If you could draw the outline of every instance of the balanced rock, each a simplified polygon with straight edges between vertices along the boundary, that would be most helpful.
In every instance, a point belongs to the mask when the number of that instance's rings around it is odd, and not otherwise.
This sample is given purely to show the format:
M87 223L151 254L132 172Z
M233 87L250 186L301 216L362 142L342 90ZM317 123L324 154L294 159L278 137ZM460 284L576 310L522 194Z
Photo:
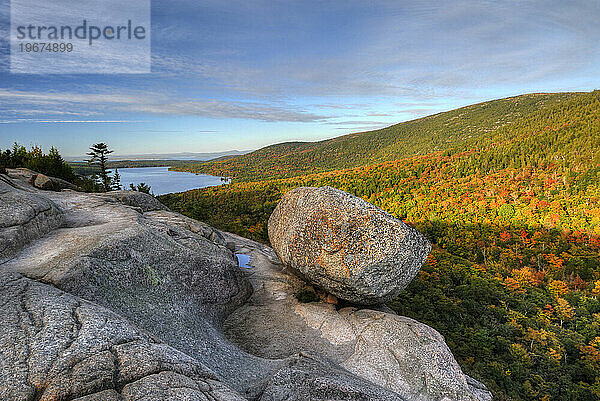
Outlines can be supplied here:
M360 198L330 187L303 187L287 192L269 219L268 228L269 237L273 248L284 264L301 274L304 278L340 298L354 303L368 305L383 303L392 299L409 284L420 269L431 249L431 245L421 233L385 212Z
M264 358L288 361L298 355L310 355L328 359L347 371L398 395L403 401L492 401L492 395L482 384L463 373L441 334L432 328L409 318L396 315L391 309L384 311L346 307L341 308L321 302L303 302L298 299L299 292L306 288L306 282L282 268L272 249L248 239L225 233L226 238L236 242L237 252L250 256L251 273L248 277L255 290L247 302L227 317L222 327L227 337L246 352ZM295 364L291 373L288 369L280 370L271 381L274 388L264 394L261 400L284 399L314 400L316 395L302 390L299 382L305 381L307 358L303 358L301 363ZM352 393L361 395L358 399L376 400L372 391L363 396L369 387L360 386ZM270 399L266 394L282 394L280 390L289 390L291 385L298 398L275 397ZM319 383L329 383L329 392L337 387L329 375L319 375ZM356 383L356 380L349 380L346 372L337 383ZM283 373L289 374L290 382L278 384ZM329 393L327 399L346 399L338 394ZM388 395L386 400L396 399Z

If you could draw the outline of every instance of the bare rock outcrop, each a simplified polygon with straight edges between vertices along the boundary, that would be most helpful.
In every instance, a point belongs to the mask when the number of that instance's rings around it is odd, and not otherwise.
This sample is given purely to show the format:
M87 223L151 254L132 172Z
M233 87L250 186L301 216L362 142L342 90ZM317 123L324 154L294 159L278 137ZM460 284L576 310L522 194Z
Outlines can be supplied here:
M231 241L214 228L165 209L147 194L89 194L67 191L41 191L30 184L30 172L9 170L9 176L0 176L0 209L10 218L1 220L0 302L0 398L15 400L205 400L277 400L281 399L346 400L403 400L398 394L350 371L326 356L298 353L282 358L265 358L245 351L227 339L222 330L224 319L245 303L252 292L252 285L237 264Z
M287 358L283 367L270 376L264 390L262 391L259 401L296 401L365 400L406 401L403 397L395 393L355 375L327 360L301 353Z
M9 169L6 174L11 178L23 181L27 181L30 185L36 188L47 191L60 191L66 189L76 191L80 190L77 186L63 179L52 177L24 168L19 168L15 169Z
M114 400L124 401L144 399L149 400L212 400L235 401L244 399L222 383L210 369L192 358L152 337L113 312L47 285L26 278L19 274L2 270L0 274L0 319L2 330L0 337L0 400Z
M252 290L247 280L239 270L236 258L223 242L211 241L221 235L214 229L196 233L172 221L187 218L161 209L144 212L140 205L148 205L155 201L150 195L136 193L147 199L138 204L122 204L118 196L72 192L40 191L30 187L23 191L12 186L11 197L27 197L43 205L50 204L62 215L62 222L36 240L31 241L2 265L2 269L19 273L28 278L51 285L75 296L91 301L119 314L141 329L145 329L175 348L201 361L212 369L221 377L239 378L237 371L239 367L247 368L251 375L256 370L258 375L259 364L251 357L239 356L237 349L226 341L215 327L226 314L243 304ZM173 216L166 222L163 212ZM14 237L11 242L20 243L20 239ZM239 383L239 388L243 388L247 383Z
M268 229L271 245L284 264L298 272L309 281L339 298L358 304L370 305L384 303L396 297L410 282L420 269L431 249L429 241L420 233L394 217L360 198L330 187L301 187L286 193L269 219Z

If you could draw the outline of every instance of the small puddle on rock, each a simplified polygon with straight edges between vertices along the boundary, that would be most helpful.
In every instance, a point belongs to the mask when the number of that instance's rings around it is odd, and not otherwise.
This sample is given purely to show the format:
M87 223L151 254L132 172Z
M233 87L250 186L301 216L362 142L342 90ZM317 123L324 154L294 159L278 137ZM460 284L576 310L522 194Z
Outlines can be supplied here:
M250 260L250 256L243 254L236 254L237 260L238 258L238 263L240 267L248 269L252 268L254 267L249 265Z

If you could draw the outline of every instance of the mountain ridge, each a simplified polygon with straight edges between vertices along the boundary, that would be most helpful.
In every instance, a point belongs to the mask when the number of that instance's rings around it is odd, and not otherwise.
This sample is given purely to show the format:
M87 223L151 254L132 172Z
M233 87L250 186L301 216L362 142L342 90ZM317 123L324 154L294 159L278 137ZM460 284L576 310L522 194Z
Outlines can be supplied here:
M286 142L268 146L247 154L233 157L224 157L217 160L174 167L175 170L233 177L234 181L248 181L291 177L311 173L336 170L396 160L413 155L421 155L444 150L467 143L503 126L534 114L541 109L553 106L583 94L583 92L568 92L564 93L534 93L483 102L393 125L379 130L359 132L316 142Z

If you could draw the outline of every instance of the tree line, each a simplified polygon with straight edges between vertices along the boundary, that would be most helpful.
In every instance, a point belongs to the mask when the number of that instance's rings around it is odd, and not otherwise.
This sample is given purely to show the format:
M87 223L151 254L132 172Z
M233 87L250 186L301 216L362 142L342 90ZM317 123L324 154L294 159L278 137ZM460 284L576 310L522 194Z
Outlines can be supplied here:
M108 156L113 152L106 143L100 143L94 144L89 148L87 164L90 168L90 174L77 174L69 164L63 158L55 147L51 147L47 154L38 146L32 146L30 150L15 142L12 148L0 150L0 174L7 169L24 168L49 176L63 179L76 185L86 192L106 192L122 189L118 168L111 174L108 168ZM143 182L136 185L130 183L130 189L141 192L150 193L151 188Z

